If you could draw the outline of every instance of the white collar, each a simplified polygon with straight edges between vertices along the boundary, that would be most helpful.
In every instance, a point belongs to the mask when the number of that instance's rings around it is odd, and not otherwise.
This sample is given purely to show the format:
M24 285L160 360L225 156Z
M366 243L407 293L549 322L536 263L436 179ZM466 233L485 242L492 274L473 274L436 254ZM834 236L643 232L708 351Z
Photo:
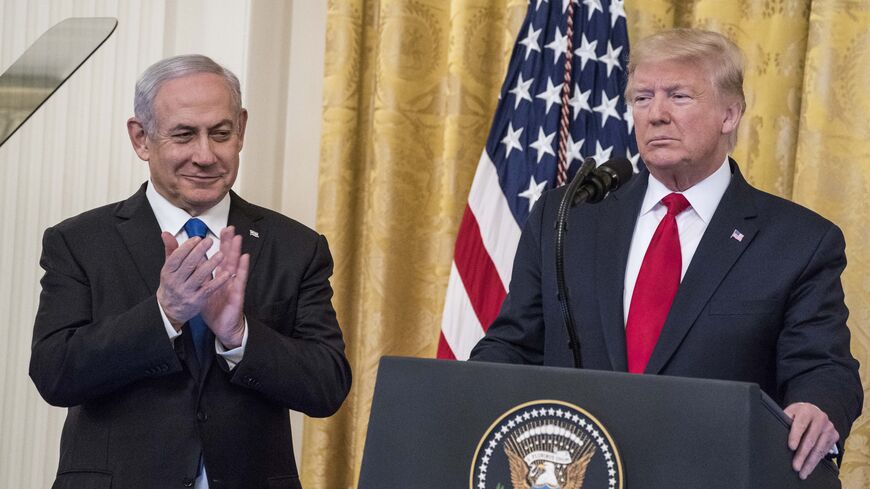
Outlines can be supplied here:
M697 215L708 225L721 199L730 183L731 174L729 161L727 155L722 164L714 173L683 192L678 192L684 195ZM673 192L650 174L648 178L648 183L640 214L643 215L653 210L663 197Z
M155 189L153 183L149 180L146 190L146 197L162 230L176 236L182 231L185 223L192 218L187 212L175 206L171 203ZM228 192L220 202L196 217L204 222L212 235L217 236L220 231L227 226L230 203L230 197Z

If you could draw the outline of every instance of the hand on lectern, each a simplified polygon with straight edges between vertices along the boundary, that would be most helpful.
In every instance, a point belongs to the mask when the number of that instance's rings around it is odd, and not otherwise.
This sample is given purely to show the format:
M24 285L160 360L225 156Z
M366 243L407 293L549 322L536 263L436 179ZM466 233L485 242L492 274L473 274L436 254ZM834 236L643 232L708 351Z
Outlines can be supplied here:
M786 407L784 412L793 420L788 439L788 446L795 454L793 461L793 469L798 472L801 479L806 479L815 468L819 462L823 458L830 452L840 437L826 413L813 404L802 402L797 402Z

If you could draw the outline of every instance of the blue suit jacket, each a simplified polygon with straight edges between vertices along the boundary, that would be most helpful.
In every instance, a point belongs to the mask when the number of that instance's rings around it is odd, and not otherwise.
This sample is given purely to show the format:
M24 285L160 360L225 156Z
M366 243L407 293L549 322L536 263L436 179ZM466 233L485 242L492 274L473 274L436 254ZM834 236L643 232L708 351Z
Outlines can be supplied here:
M684 276L645 373L754 382L783 406L800 401L811 402L827 412L843 441L861 410L863 393L858 374L858 364L849 351L850 336L840 276L846 264L843 235L835 225L803 207L750 187L732 160L732 178ZM630 243L649 175L643 172L600 204L579 206L570 212L565 252L566 278L585 368L627 372L623 311L624 274ZM470 355L473 360L567 366L574 364L556 294L553 225L563 190L546 193L534 208L524 228L515 258L510 289L499 315ZM744 235L741 241L731 237L735 229Z
M244 305L249 334L244 358L232 371L218 355L210 355L202 367L197 363L189 333L171 343L167 337L155 297L164 256L159 227L143 188L128 200L83 213L45 231L41 264L45 271L34 332L30 374L41 395L52 405L69 407L61 439L60 460L54 488L136 488L181 487L192 485L203 453L211 488L300 488L293 452L288 408L314 416L326 416L338 409L349 389L351 376L331 299L332 262L325 238L287 217L248 203L232 193L228 221L243 238L242 252L250 254L250 270Z

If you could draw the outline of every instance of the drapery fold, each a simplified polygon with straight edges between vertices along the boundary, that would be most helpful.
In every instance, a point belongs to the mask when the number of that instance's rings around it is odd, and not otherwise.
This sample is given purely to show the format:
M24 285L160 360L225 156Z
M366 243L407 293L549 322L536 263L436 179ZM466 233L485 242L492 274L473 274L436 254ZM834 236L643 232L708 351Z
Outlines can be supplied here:
M354 387L342 410L334 418L306 422L302 470L305 488L356 488L378 360L383 355L434 356L455 237L475 169L483 147L513 43L528 4L527 0L334 0L329 3L317 229L329 238L336 265L334 302L345 334L354 374ZM870 383L870 306L868 209L862 202L870 181L870 96L865 88L870 86L870 4L861 0L771 0L722 2L718 0L625 0L631 40L674 26L700 27L723 32L744 49L747 60L745 85L748 105L734 155L748 179L756 186L809 207L840 225L846 234L849 264L844 279L855 356L859 359L865 387ZM853 427L841 476L846 489L861 489L870 483L870 418L863 416Z

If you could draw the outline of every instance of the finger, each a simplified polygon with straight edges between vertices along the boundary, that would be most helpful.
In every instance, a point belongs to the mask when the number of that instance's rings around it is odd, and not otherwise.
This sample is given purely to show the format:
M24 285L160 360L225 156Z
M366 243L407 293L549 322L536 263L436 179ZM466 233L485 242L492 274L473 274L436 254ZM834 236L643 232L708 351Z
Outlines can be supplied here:
M249 267L250 257L247 253L240 257L236 273L232 274L230 294L228 301L239 309L239 317L241 317L243 307L247 281L249 273Z
M228 290L229 294L226 299L226 303L239 307L243 306L247 281L249 273L249 268L250 256L246 254L240 257L238 266L235 273L230 274L230 281L228 285L231 288Z
M795 405L788 406L784 411L792 420L792 426L791 426L788 438L788 446L790 450L795 451L797 450L804 433L808 425L808 420L803 416L798 416L802 411L801 405Z
M169 258L169 257L179 246L177 241L175 237L169 233L165 231L161 233L161 239L164 245L165 254L165 258Z
M240 291L244 294L249 273L250 259L250 255L246 253L241 256L239 260L239 264L236 270L236 277L234 278L234 282L239 288L240 286Z
M185 240L180 246L176 245L176 247L165 261L164 266L165 269L171 272L175 272L181 265L188 256L202 240L202 238L195 237ZM166 241L164 241L164 246L166 249Z
M235 273L229 274L230 277L228 286L230 287L229 294L226 298L226 303L241 306L245 301L245 291L248 281L248 271L251 259L250 255L244 253L239 260L239 265L236 269Z
M825 430L819 438L807 458L804 462L799 472L799 476L802 480L807 478L817 466L822 459L827 456L831 449L839 438L835 430L831 426L830 430Z
M213 278L215 271L222 263L225 257L220 251L211 257L199 263L188 279L188 281L198 289Z
M221 267L218 268L216 272L218 274L226 271L229 265L229 260L225 259L230 256L230 241L232 237L232 226L227 226L220 231L219 238L220 239L219 246L220 251L224 256L224 260Z
M211 296L221 288L228 284L232 278L232 274L225 272L219 272L212 279L205 281L197 292L201 296L207 297Z
M242 238L239 234L232 237L231 246L231 258L233 261L233 268L237 269L240 263L240 259L242 255Z
M784 412L789 418L793 420L795 416L795 412L799 410L801 405L801 403L793 403L788 406L783 410Z
M228 225L221 230L220 235L221 242L229 240L235 235L235 229L233 225Z
M238 266L235 273L223 272L229 275L229 295L226 299L226 303L237 305L243 304L249 269L250 256L246 254L240 257Z
M829 428L833 431L833 427L825 414L820 410L812 406L806 406L806 408L795 414L795 425L800 420L802 425L805 422L807 426L804 431L800 444L792 462L795 471L802 472L806 466L811 456L812 457L820 450L821 454L814 462L810 462L811 468L815 466L830 446L821 435Z
M821 460L826 456L828 449L822 447L820 443L811 449L799 472L799 479L805 480L813 471Z
M797 415L796 420L805 416L810 420L807 427L804 431L801 441L793 459L793 467L795 471L801 471L807 460L813 453L821 434L822 430L820 420L815 416L811 416L808 414Z
M221 231L221 249L226 258L222 267L222 269L232 274L236 273L236 269L238 265L238 260L241 253L241 243L242 241L241 236L234 235L234 226L228 226Z
M175 273L183 281L188 281L200 265L208 260L207 253L213 243L212 239L207 237L198 242L188 253L181 262ZM187 243L187 240L178 250L182 250ZM197 288L201 283L194 282Z
M220 234L221 246L224 251L228 251L230 247L231 240L235 235L234 226L227 226L221 230Z

